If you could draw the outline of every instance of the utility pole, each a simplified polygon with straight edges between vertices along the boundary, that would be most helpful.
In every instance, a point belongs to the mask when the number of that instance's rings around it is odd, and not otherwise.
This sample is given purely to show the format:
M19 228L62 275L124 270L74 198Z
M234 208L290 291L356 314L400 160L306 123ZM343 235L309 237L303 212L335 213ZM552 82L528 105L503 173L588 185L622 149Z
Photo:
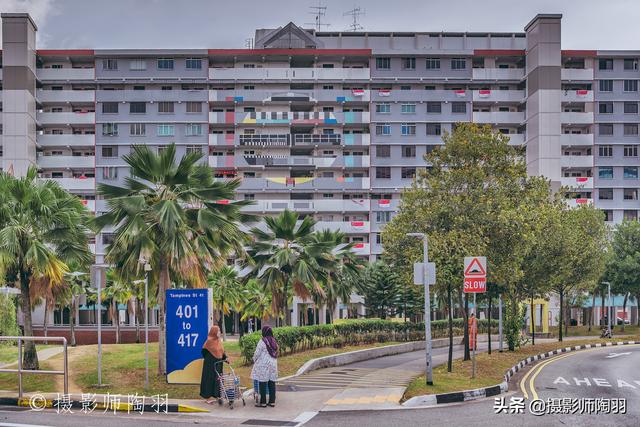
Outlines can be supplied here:
M359 30L363 30L364 28L360 23L360 17L367 13L359 7L355 7L348 11L343 13L343 16L351 16L352 20L351 24L349 24L349 29L346 31L352 31L354 32Z

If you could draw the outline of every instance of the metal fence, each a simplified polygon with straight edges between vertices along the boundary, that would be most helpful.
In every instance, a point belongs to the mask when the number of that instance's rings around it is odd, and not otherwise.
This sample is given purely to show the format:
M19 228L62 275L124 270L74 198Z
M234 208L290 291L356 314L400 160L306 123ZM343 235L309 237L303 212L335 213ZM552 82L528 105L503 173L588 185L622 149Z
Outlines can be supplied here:
M14 369L0 368L0 372L11 373L18 373L18 386L19 398L22 398L23 390L22 377L23 373L34 374L64 375L64 394L68 394L68 364L67 341L65 337L40 337L0 336L0 341L17 341L18 345L18 368ZM23 362L23 347L24 341L42 341L40 342L53 341L62 342L63 346L63 354L64 362L63 371L55 370L38 370L24 369L22 368Z

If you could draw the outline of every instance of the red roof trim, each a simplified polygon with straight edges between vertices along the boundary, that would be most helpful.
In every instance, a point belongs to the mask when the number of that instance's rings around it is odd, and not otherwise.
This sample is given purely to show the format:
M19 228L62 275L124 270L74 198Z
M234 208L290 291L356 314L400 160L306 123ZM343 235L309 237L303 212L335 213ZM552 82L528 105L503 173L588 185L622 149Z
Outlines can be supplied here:
M525 50L518 50L496 49L474 49L474 56L523 56L526 54Z
M597 51L593 50L562 50L561 52L562 56L583 57L596 57L597 55Z
M371 49L209 49L207 54L211 55L228 56L232 55L243 56L249 56L254 55L258 56L267 55L308 55L312 56L319 55L343 55L370 56L372 52Z
M36 51L38 55L47 56L94 56L95 51L91 49L76 49L66 50L48 49L42 50L44 49L40 49Z

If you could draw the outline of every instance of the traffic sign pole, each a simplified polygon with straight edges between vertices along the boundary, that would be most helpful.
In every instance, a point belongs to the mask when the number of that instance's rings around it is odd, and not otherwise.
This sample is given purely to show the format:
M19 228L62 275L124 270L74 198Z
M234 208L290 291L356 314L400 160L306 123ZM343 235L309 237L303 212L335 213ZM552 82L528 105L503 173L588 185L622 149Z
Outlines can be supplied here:
M476 358L477 336L477 327L473 327L472 333L474 336L473 342L472 365L472 379L475 378L476 372ZM476 302L476 292L474 292L473 295L473 301L476 325L477 325L478 312Z
M477 333L478 311L477 307L476 294L486 292L486 257L474 256L476 257L465 257L464 262L464 282L463 293L473 293L473 297L474 321L468 327L469 332L472 344L472 372L471 379L475 378L476 374L476 361Z

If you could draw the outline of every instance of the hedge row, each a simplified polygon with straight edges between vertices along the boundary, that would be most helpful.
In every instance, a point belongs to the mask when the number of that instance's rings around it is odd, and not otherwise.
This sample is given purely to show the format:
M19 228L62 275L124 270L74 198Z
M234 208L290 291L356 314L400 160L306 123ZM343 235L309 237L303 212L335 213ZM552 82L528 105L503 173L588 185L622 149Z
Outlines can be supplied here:
M281 327L273 328L274 335L279 345L279 355L292 354L327 346L341 347L345 345L355 345L387 342L392 341L411 341L424 340L424 323L409 323L380 320L369 319L365 320L352 320L334 324L307 326ZM261 338L261 332L256 332L242 336L239 343L242 355L247 363L251 363L256 346ZM448 336L448 320L443 320L431 321L432 338L442 338ZM454 336L459 336L463 334L464 319L459 318L453 320L453 328ZM478 328L480 334L487 332L487 319L478 320ZM497 332L497 320L492 320L492 329Z

